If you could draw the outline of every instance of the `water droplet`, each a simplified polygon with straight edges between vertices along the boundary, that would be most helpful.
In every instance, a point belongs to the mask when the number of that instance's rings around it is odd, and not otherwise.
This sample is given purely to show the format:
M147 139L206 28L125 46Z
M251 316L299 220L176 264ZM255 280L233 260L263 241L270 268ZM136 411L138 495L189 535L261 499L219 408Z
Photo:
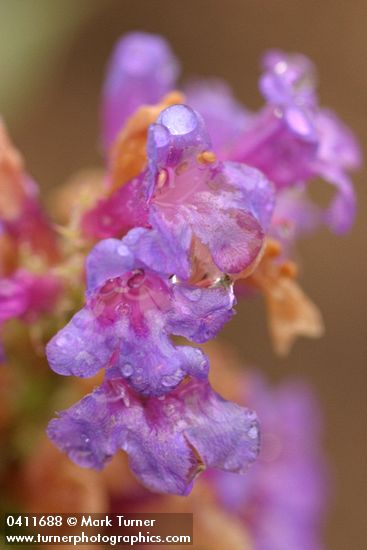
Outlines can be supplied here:
M203 370L207 369L208 365L207 361L204 359L199 365L199 369L202 370Z
M83 433L81 436L81 440L83 444L88 445L90 443L90 439L87 435Z
M283 60L277 62L274 67L274 71L278 74L282 74L286 72L288 68L288 64L284 61Z
M199 289L191 290L191 291L187 293L187 297L192 301L197 301L201 298L202 294L202 290L198 288Z
M252 439L256 439L258 436L258 429L256 425L255 425L251 427L248 432L248 436Z
M67 345L68 344L70 339L67 335L61 334L61 335L56 337L56 345L59 347L63 347Z
M161 380L162 385L166 387L171 387L177 384L178 382L177 378L175 376L171 375L165 375L167 376L163 376Z
M130 377L132 374L134 370L133 366L129 363L127 363L123 365L121 369L122 373L125 377Z
M122 244L118 246L117 251L118 254L123 257L127 257L131 254L130 253L127 247L123 244Z

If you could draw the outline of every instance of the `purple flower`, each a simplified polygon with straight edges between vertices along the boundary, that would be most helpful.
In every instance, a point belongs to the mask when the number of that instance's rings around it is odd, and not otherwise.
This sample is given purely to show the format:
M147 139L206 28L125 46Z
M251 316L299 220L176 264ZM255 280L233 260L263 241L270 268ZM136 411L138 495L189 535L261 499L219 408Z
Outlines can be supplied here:
M300 184L295 186L287 188L278 192L270 232L271 236L279 241L282 245L283 257L291 257L293 254L293 248L296 241L300 238L313 232L319 227L322 222L324 215L321 208L313 202L308 195L306 184Z
M250 530L257 550L320 550L320 529L325 503L326 467L319 447L320 431L317 402L308 387L299 383L284 383L275 389L268 388L259 374L246 380L243 401L250 407L255 406L260 419L262 443L259 457L249 477L240 478L224 472L209 472L207 481L215 488L218 499L225 508L242 518Z
M146 395L162 395L173 389L188 375L206 378L208 369L207 359L199 349L174 345L169 338L172 334L185 337L196 342L203 342L213 337L231 317L233 313L234 298L231 287L221 284L205 289L197 288L187 283L175 281L172 276L181 271L186 275L189 265L182 262L182 258L156 231L138 228L129 233L123 240L107 239L97 244L87 259L87 294L86 305L47 345L47 356L52 369L60 374L87 377L92 376L102 368L113 366L136 391Z
M310 61L302 55L288 55L278 51L270 51L264 58L264 73L260 81L260 88L268 104L255 116L230 153L229 157L256 167L262 171L280 190L292 186L320 177L337 188L336 196L321 218L338 234L347 231L353 221L355 213L355 197L353 187L347 172L360 166L360 151L355 139L350 130L340 122L334 113L319 107L316 96L314 70Z
M99 469L121 448L128 453L131 469L139 480L152 491L184 495L190 492L195 477L205 468L217 468L242 474L256 458L259 448L258 425L255 413L223 399L213 391L207 381L188 380L162 399L154 397L144 398L137 394L119 377L121 373L111 370L102 386L50 422L47 433L55 444L68 454L75 463L81 466Z
M263 57L262 63L264 72L260 79L260 89L264 97L269 104L276 105L290 111L288 119L292 123L292 109L303 108L311 108L317 105L317 98L315 90L316 82L316 72L313 64L307 57L300 54L289 55L279 50L269 50ZM302 111L298 116L302 117Z
M188 228L193 237L207 247L216 266L224 273L237 273L245 269L255 261L262 247L266 231L270 224L274 203L273 188L260 172L245 165L216 162L215 157L211 152L211 144L201 116L186 105L175 105L164 110L149 130L148 141L149 172L148 176L149 222L169 239L176 241L176 246L181 248L180 235L184 228Z
M146 104L153 104L157 102L174 87L178 71L178 64L165 40L161 36L139 32L135 32L124 36L117 44L109 64L103 92L103 142L106 149L110 147L117 135L129 116L140 106Z
M197 81L184 88L188 104L199 111L205 121L219 158L223 160L236 160L258 168L281 190L285 187L297 186L319 176L337 188L337 195L325 212L320 212L319 223L324 222L336 233L343 233L349 229L355 215L355 196L348 172L359 167L361 163L360 149L352 133L331 110L320 108L316 91L316 72L311 60L300 54L288 55L280 51L271 50L263 58L263 74L260 79L260 89L267 104L258 114L251 114L235 100L226 84L212 79ZM306 203L305 210L309 211Z

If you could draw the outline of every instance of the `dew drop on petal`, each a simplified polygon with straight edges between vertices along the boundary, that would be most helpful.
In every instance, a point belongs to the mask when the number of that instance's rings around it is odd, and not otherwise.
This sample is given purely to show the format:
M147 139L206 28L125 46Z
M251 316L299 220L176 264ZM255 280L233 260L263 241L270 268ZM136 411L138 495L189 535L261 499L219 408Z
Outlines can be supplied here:
M252 439L256 439L258 436L258 429L256 425L254 425L249 429L248 434L248 436Z
M87 435L83 433L82 435L81 433L81 440L83 444L88 445L90 443L90 439Z
M118 246L117 251L118 254L123 257L127 257L130 256L130 253L127 247L123 244L122 244Z
M129 363L125 363L122 367L121 369L122 373L125 377L130 377L132 374L134 370L133 366Z
M165 375L167 376L163 376L161 380L162 385L166 387L171 387L177 384L178 381L176 377L172 375Z

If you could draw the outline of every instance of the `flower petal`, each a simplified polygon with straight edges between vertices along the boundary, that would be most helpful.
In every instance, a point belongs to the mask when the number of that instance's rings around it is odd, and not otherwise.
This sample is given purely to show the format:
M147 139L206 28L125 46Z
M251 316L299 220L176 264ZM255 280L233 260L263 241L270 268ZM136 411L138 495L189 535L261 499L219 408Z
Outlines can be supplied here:
M111 238L100 241L92 250L86 260L87 290L93 292L105 283L108 279L117 277L126 271L131 270L134 262L134 258L132 253L128 247L120 240Z
M124 335L114 368L121 378L126 380L133 389L143 395L156 396L162 396L173 390L188 375L195 376L199 378L207 378L208 370L208 360L200 350L186 346L174 346L166 334L164 328L160 326L158 321L156 325L150 324L150 334L142 337L132 331Z
M92 311L87 308L82 308L71 320L68 324L53 337L47 345L46 349L48 361L52 369L59 374L69 376L90 377L94 375L102 368L106 367L112 355L118 344L118 324L103 324L97 319Z
M154 398L142 399L118 379L110 379L94 392L49 423L48 436L79 465L100 469L119 447L129 454L131 469L142 483L153 491L177 494L186 494L191 490L193 478L203 469L209 467L222 468L229 471L243 472L256 458L259 449L258 426L255 414L239 406L224 400L213 391L207 382L190 381L180 386L163 399Z
M174 311L169 315L168 324L169 329L173 334L183 336L191 340L199 343L204 342L214 337L224 325L234 314L233 307L236 303L232 289L221 286L203 289L183 284L180 285L175 285L173 289L173 297Z

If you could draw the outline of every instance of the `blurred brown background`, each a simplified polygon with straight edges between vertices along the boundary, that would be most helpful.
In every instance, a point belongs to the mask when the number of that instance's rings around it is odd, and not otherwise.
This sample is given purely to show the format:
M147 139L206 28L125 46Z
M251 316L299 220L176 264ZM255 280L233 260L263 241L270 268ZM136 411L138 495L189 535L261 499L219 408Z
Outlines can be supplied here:
M229 81L239 99L254 109L261 102L257 89L258 64L261 53L271 46L307 53L315 62L320 74L320 93L322 102L333 108L357 133L362 144L367 144L367 0L185 0L36 0L0 0L0 109L16 142L25 155L29 170L45 190L61 183L80 167L100 162L98 143L98 111L100 90L106 60L116 39L126 31L139 29L165 34L182 63L183 74L217 75ZM271 378L278 379L294 374L303 376L313 384L321 400L325 417L325 443L332 465L336 486L326 531L326 547L331 550L365 550L367 546L366 492L367 448L366 428L367 346L366 330L367 264L365 239L367 218L365 213L367 201L362 172L356 178L359 201L359 215L353 232L345 238L336 238L325 231L301 244L304 287L324 312L327 334L321 341L299 341L288 359L280 361L272 355L266 330L264 309L260 301L242 304L238 315L225 332L225 337L239 348L246 362L264 369Z

